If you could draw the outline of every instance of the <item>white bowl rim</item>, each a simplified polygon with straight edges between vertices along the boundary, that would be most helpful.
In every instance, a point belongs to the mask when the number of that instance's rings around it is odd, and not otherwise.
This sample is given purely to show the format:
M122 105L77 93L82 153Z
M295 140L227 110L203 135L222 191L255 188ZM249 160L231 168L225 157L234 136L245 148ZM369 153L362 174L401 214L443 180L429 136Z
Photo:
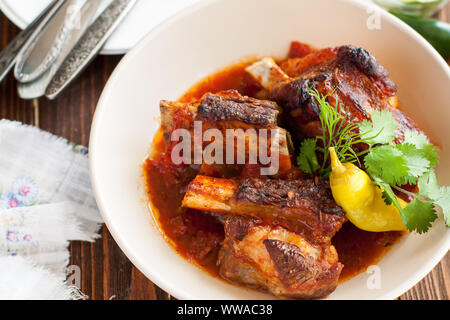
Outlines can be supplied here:
M147 34L139 43L126 54L116 67L105 86L103 91L97 104L92 124L90 138L90 148L89 159L91 171L91 181L97 203L102 216L109 231L120 248L134 265L149 279L156 285L173 296L178 299L187 300L193 299L192 295L187 292L180 290L175 286L168 285L164 277L154 272L137 256L133 252L132 247L128 244L126 239L122 237L118 227L112 222L105 209L104 201L99 195L95 171L96 155L95 151L97 142L96 138L98 129L98 124L101 120L102 116L106 109L104 102L110 94L111 91L118 76L127 65L147 44L150 41L167 26L173 23L177 20L199 9L224 0L204 0L187 8L186 8L164 21ZM406 281L399 285L394 289L378 297L378 300L391 300L395 299L410 289L427 275L443 258L450 248L450 234L447 235L445 244L433 256L427 263L423 265ZM446 73L450 80L450 67L432 45L428 42L418 33L408 25L398 18L381 9L380 12L383 18L391 22L404 32L419 42L432 57L437 60ZM349 3L354 6L367 8L367 4L358 0L337 0Z

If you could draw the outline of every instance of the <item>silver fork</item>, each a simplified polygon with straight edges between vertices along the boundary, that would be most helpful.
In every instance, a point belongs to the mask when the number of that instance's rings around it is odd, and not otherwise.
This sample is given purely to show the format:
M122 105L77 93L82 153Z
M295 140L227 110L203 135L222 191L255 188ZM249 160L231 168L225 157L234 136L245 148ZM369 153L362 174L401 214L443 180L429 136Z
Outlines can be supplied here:
M29 39L35 32L37 30L45 25L45 22L49 20L58 9L60 4L54 0L27 28L20 32L18 36L12 41L9 44L5 49L0 52L0 83L2 81L16 63L19 54L23 48L25 44Z

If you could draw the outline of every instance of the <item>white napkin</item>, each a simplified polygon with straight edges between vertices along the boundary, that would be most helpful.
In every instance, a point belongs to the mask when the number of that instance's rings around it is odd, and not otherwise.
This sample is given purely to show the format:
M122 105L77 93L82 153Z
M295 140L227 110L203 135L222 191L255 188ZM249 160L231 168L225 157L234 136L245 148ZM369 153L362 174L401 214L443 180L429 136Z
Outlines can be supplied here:
M87 148L69 144L66 140L54 136L37 128L6 120L0 120L0 299L64 299L81 297L75 288L65 284L66 270L69 260L68 243L73 240L92 241L99 237L98 233L102 220L98 212L90 183Z
M5 256L0 258L0 285L0 300L77 300L86 298L76 287L65 284L65 277L60 277L44 268L39 266L20 256Z

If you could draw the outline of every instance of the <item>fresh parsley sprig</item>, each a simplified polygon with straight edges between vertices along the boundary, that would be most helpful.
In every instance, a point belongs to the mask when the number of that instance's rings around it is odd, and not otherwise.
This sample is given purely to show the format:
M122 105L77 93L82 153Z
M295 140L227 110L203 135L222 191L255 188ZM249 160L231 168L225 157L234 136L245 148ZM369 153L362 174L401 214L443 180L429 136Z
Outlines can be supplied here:
M383 190L383 198L387 204L394 204L400 212L403 222L410 231L426 232L437 217L436 210L437 205L442 208L446 224L450 227L450 187L439 187L434 170L438 161L437 148L431 144L425 135L415 130L405 130L403 143L397 144L393 143L398 125L392 113L386 110L374 110L370 120L366 120L358 124L350 124L349 113L339 105L333 107L327 100L328 96L324 96L310 89L309 93L315 98L321 109L319 116L322 127L322 135L312 139L307 139L303 141L297 161L301 169L307 173L319 174L324 177L328 177L330 172L328 147L334 147L341 162L354 162L367 172L375 184ZM401 206L395 194L393 189L408 194L413 200L405 207ZM400 187L407 184L417 184L419 191L416 195ZM362 143L368 144L368 149L358 152L354 149L356 145ZM318 160L318 153L324 156L321 164Z

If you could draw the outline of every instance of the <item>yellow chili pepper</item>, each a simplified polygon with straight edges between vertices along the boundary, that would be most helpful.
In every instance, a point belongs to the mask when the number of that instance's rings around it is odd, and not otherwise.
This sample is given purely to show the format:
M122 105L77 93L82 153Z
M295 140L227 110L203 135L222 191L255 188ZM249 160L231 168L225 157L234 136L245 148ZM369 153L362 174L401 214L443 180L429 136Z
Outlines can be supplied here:
M363 230L375 232L406 230L398 210L393 204L387 206L382 197L382 190L377 186L373 184L369 176L362 170L351 163L341 163L334 149L330 148L331 165L332 169L330 176L330 184L333 196L337 204L342 207L345 212L348 219L357 227ZM405 201L398 199L399 203L404 208L407 204Z

